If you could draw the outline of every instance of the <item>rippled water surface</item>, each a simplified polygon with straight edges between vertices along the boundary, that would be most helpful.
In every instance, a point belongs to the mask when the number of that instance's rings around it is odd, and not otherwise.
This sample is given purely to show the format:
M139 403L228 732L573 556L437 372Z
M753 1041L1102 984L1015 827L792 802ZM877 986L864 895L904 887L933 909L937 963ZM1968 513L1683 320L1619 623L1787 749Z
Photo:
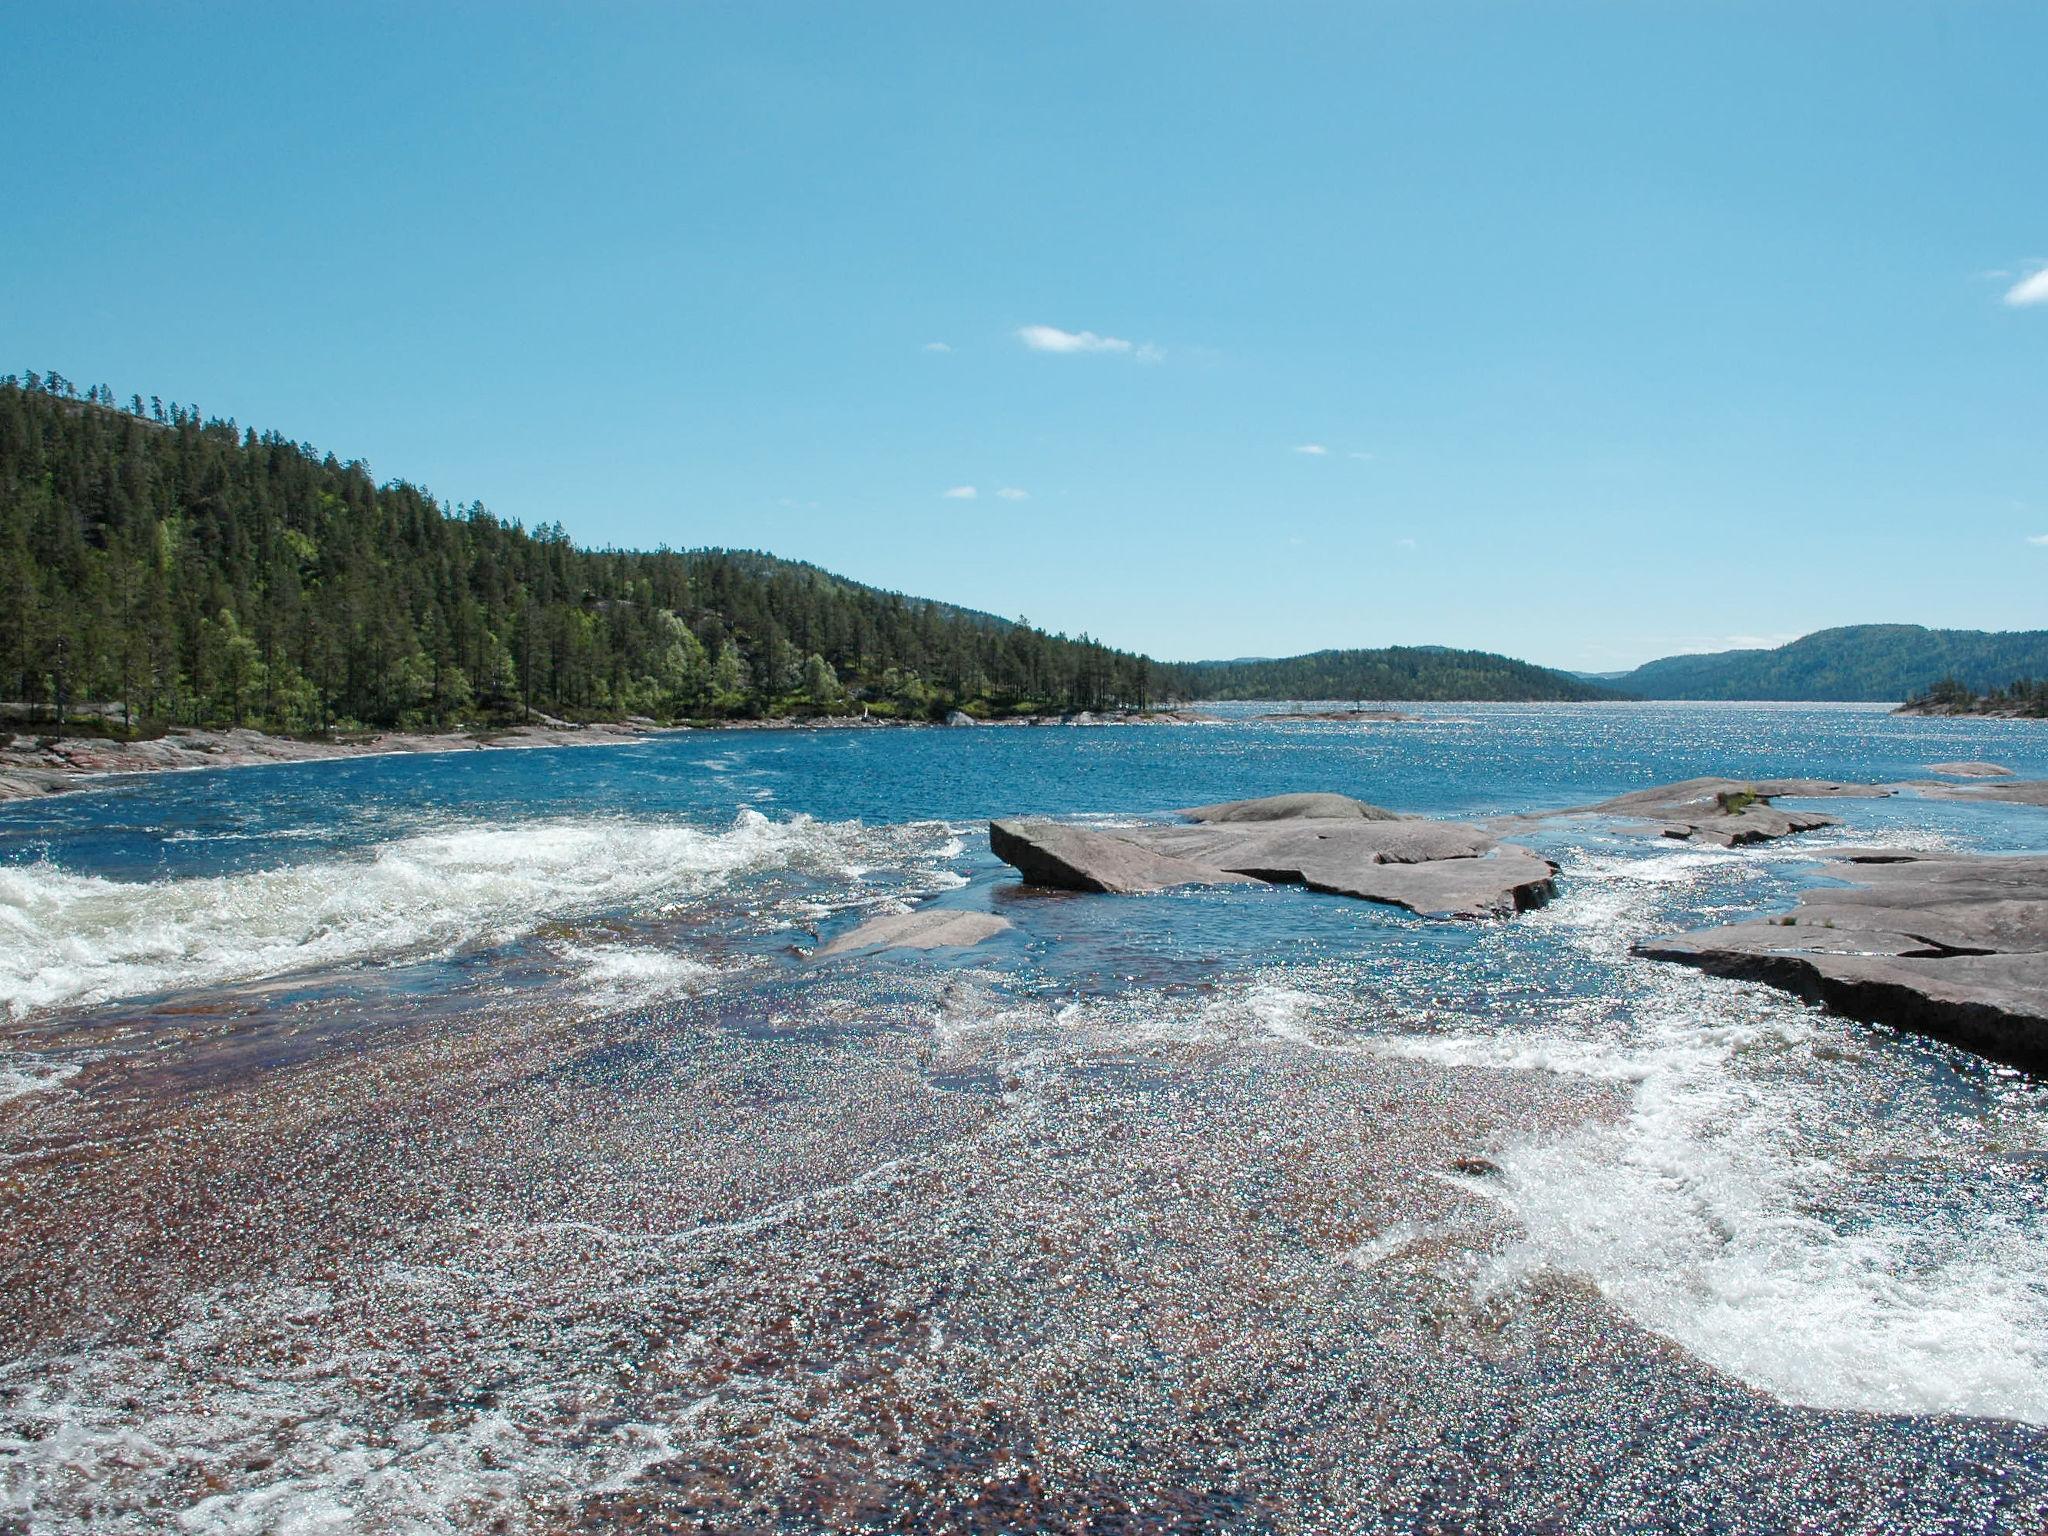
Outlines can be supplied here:
M1910 781L1935 762L1980 757L2048 778L2048 730L2035 722L1908 720L1854 707L1439 707L1417 723L675 734L625 746L383 758L122 779L0 811L0 1530L1991 1531L2048 1527L2048 1105L2037 1082L1933 1043L1829 1017L1779 993L1632 958L1636 938L1788 906L1833 844L2048 850L2048 811L1899 798L1825 802L1844 826L1762 849L1701 849L1582 817L1517 833L1561 863L1558 900L1508 923L1446 924L1299 889L1233 888L1111 898L1025 893L987 851L989 815L1154 816L1191 803L1314 787L1440 817L1540 812L1703 772ZM864 916L931 901L1001 913L1014 929L970 951L810 958Z

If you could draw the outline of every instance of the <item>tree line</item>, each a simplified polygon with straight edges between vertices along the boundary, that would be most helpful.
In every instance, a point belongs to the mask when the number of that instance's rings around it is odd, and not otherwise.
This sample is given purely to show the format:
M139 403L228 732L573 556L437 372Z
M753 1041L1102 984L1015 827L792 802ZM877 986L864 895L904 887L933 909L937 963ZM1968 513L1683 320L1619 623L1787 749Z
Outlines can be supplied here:
M1491 653L1431 647L1396 647L1380 649L1323 651L1287 658L1180 664L1163 668L1169 688L1190 697L1224 700L1287 699L1377 701L1427 701L1431 700L1559 702L1617 698L1625 696L1571 675Z
M1919 714L1992 715L2048 719L2048 679L2019 678L2004 686L1981 690L1952 675L1937 682L1907 700L1897 712Z
M123 724L251 725L288 732L502 723L542 714L579 721L640 715L657 721L855 711L906 718L1141 708L1160 695L1161 671L1143 656L847 581L811 566L744 551L580 549L557 522L527 529L474 503L447 505L402 479L376 483L367 466L155 396L119 402L109 388L33 372L0 378L0 703L56 720L83 713Z

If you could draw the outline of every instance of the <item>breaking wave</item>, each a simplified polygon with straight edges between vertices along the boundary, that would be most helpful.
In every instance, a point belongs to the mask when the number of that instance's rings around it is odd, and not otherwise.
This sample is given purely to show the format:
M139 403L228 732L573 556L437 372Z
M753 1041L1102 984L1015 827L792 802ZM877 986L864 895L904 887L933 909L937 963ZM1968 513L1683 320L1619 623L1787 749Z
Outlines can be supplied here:
M75 874L49 864L0 867L0 1005L11 1017L188 987L231 983L386 957L429 958L478 944L509 942L548 922L621 912L640 915L678 908L744 876L785 869L837 881L854 881L875 867L931 854L949 835L941 823L875 828L796 817L776 821L749 808L722 831L636 819L575 819L471 826L389 840L360 855L212 877L137 883Z

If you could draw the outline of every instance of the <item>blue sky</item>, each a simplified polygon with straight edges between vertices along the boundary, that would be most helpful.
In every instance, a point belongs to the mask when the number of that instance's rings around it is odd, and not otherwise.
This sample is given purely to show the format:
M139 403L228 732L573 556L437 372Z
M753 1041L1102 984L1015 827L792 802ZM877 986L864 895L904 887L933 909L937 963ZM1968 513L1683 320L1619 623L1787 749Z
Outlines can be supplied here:
M1388 5L16 6L1 8L0 371L35 368L200 405L594 544L744 545L1178 659L1387 643L1461 643L1587 669L1867 620L2003 628L2048 626L2048 278L2048 176L2039 165L2048 8L2035 4L1451 4Z

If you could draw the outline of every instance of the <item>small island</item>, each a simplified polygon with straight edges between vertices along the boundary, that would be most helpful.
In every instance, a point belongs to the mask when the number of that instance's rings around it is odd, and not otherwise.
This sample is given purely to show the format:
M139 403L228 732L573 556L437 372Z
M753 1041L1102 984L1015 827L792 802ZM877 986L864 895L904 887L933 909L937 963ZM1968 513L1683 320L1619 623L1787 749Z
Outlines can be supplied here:
M2017 679L2006 687L1979 691L1952 676L1932 685L1896 708L1893 714L1911 716L1967 716L2041 719L2048 718L2048 679Z

